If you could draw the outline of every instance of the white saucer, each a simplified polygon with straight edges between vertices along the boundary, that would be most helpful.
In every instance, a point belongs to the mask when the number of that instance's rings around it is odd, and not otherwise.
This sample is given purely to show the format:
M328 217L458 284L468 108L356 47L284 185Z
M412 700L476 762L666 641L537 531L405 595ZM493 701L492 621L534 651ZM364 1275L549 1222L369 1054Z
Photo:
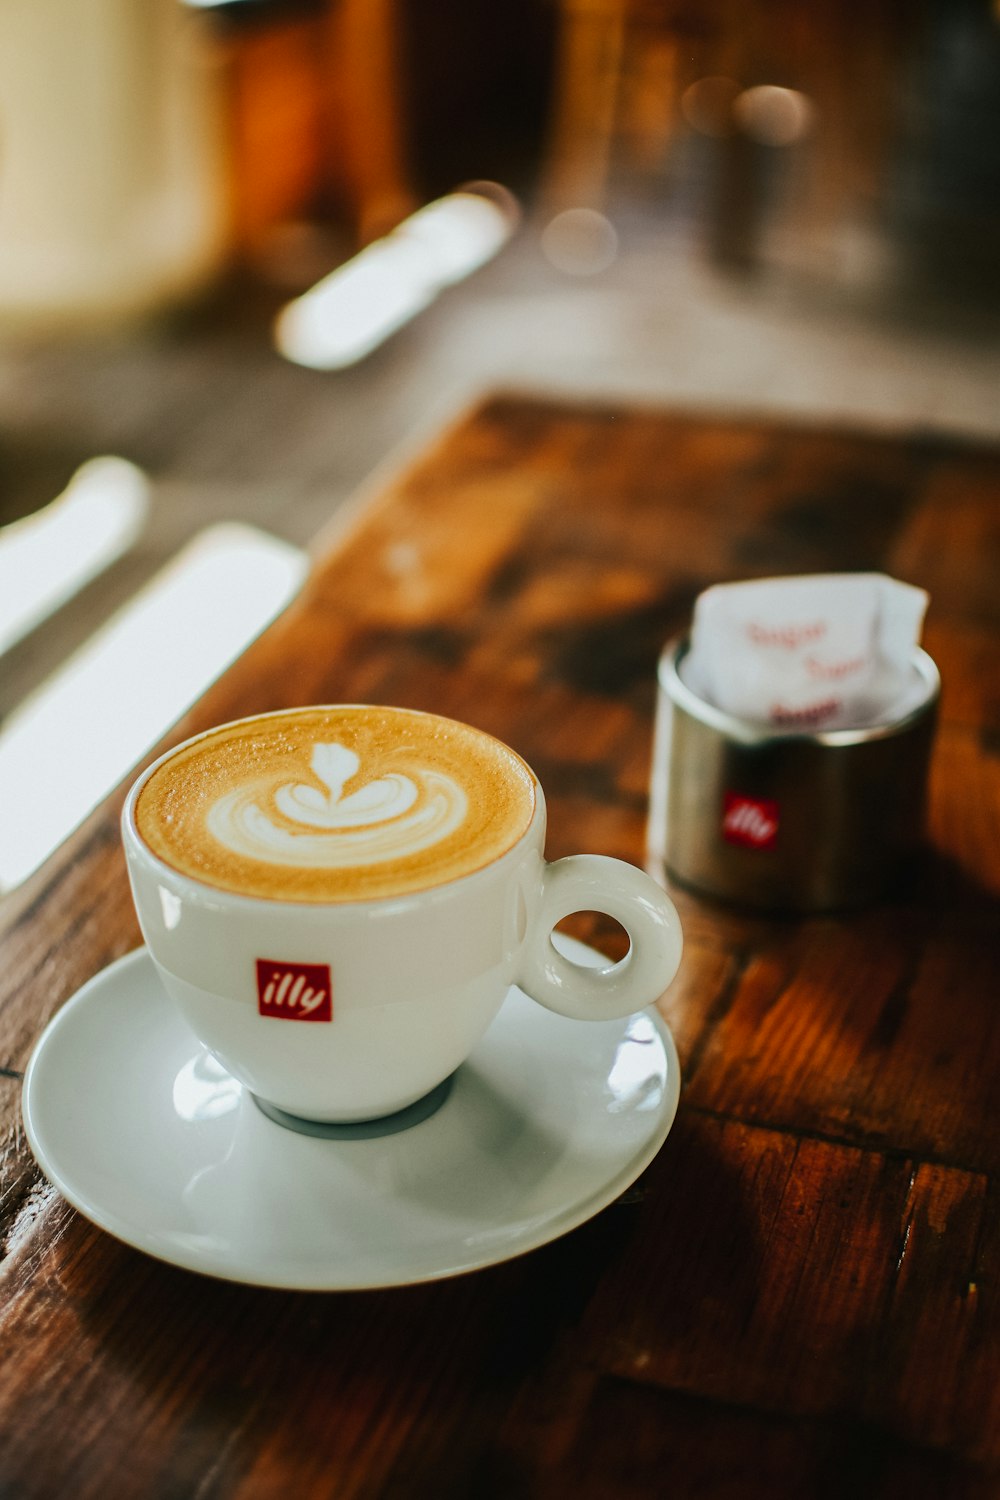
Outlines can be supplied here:
M584 1023L553 1015L513 988L489 1031L461 1069L438 1112L406 1130L383 1138L326 1140L295 1134L262 1115L249 1094L201 1046L166 997L145 948L111 965L82 988L51 1021L34 1050L24 1082L23 1111L28 1141L45 1175L82 1214L131 1246L184 1268L245 1283L296 1289L359 1289L421 1282L489 1266L551 1241L587 1220L623 1192L652 1160L670 1129L679 1099L680 1069L670 1032L653 1010L620 1021ZM560 945L577 963L606 963L595 951L565 939Z

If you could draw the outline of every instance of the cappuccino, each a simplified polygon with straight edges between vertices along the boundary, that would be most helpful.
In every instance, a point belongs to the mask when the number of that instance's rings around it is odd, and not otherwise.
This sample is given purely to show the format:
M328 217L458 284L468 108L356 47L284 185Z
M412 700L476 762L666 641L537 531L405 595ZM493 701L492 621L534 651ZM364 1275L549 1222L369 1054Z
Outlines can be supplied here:
M427 889L483 869L513 848L530 826L536 806L535 778L520 757L496 739L467 725L421 712L385 707L349 705L283 711L227 725L187 744L159 765L140 789L134 810L138 835L159 858L179 872L221 890L278 901L318 903L385 899Z

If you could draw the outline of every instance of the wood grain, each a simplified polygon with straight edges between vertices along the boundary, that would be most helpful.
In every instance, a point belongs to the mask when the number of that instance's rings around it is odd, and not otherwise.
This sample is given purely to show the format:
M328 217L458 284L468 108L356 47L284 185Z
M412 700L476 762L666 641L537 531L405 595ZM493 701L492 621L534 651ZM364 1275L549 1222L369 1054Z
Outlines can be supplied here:
M230 1286L161 1265L89 1226L42 1181L19 1131L19 1074L44 1023L86 978L139 941L117 837L120 792L0 911L0 1106L3 1136L0 1194L0 1494L7 1496L391 1497L540 1496L990 1496L1000 1494L1000 1142L995 1090L1000 1061L1000 597L996 592L1000 456L951 442L637 410L565 407L509 396L482 405L324 539L306 591L172 732L170 741L239 714L315 701L390 701L469 719L512 743L539 771L550 800L549 856L589 849L643 863L656 660L664 641L685 627L699 589L724 578L837 568L888 568L932 592L926 642L941 664L945 690L932 774L928 845L894 901L850 916L793 921L748 915L675 890L688 941L682 975L661 1003L682 1055L686 1086L675 1131L638 1185L586 1227L526 1258L450 1283L379 1293L311 1297ZM573 929L616 955L622 935L608 922L584 916Z

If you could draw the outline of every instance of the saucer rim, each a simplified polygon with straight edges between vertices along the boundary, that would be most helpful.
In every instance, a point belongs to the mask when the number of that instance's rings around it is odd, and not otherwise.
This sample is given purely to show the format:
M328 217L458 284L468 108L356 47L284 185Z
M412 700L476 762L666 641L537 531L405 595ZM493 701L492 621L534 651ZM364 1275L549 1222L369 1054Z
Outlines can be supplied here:
M112 980L116 980L130 969L148 968L155 980L155 968L145 944L112 961L86 981L47 1023L34 1046L24 1076L21 1093L21 1111L25 1135L37 1166L51 1185L83 1218L121 1243L166 1265L223 1282L272 1290L311 1292L360 1292L427 1285L508 1263L559 1239L593 1219L632 1186L659 1153L673 1126L679 1105L682 1081L680 1064L672 1032L655 1005L633 1014L649 1016L655 1026L666 1054L666 1089L658 1110L657 1126L633 1156L590 1194L577 1200L567 1209L556 1212L533 1232L529 1231L515 1244L409 1275L394 1277L383 1272L366 1278L358 1265L354 1275L340 1277L330 1274L319 1279L244 1270L206 1254L164 1244L162 1235L145 1233L142 1227L95 1203L73 1187L52 1160L43 1143L44 1127L38 1120L36 1073L52 1038ZM564 934L556 934L568 957L585 955L608 961L598 950ZM182 1018L174 1013L175 1024L185 1026ZM623 1028L632 1017L619 1018Z

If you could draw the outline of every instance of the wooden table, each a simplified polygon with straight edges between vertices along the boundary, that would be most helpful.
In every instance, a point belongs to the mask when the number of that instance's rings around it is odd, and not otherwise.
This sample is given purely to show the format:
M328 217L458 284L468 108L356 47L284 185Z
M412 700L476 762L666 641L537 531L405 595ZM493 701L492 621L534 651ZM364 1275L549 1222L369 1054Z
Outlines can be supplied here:
M306 593L199 704L170 740L237 715L308 701L393 701L467 719L507 739L535 766L550 796L550 857L587 849L643 862L656 658L663 642L686 625L698 590L723 578L826 569L883 568L931 591L926 643L944 675L943 715L933 761L928 849L899 900L855 915L791 921L744 916L677 890L688 945L681 975L661 1004L680 1049L686 1083L674 1131L638 1184L586 1226L527 1257L462 1278L403 1290L335 1295L281 1293L216 1282L154 1261L98 1231L61 1201L36 1170L18 1125L19 1076L41 1027L82 982L138 942L111 800L3 910L0 1028L4 1121L0 1335L0 1495L7 1497L554 1497L1000 1495L1000 848L1000 461L998 455L923 435L892 437L622 410L571 409L511 397L488 402L325 537ZM579 931L616 953L616 932L586 923Z

